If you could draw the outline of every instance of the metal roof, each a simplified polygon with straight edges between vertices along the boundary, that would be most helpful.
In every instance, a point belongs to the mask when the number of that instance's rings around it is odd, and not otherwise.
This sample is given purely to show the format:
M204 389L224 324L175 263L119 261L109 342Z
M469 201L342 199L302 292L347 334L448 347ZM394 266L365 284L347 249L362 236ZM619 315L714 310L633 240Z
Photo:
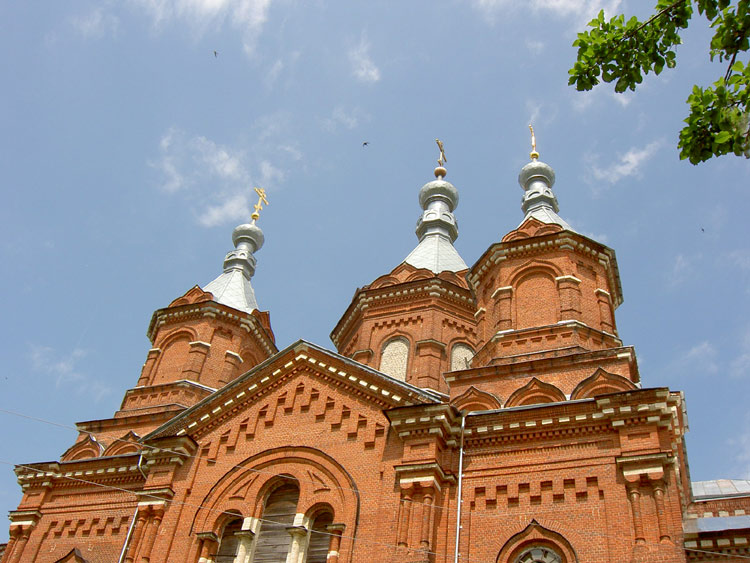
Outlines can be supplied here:
M257 308L257 303L254 292L249 279L246 278L242 270L235 269L224 272L214 280L204 287L204 291L210 292L214 296L214 300L220 303L247 313L250 313Z
M437 274L444 271L458 272L467 269L468 267L457 251L448 237L438 234L431 234L424 237L413 251L405 258L404 262L418 268L423 268L428 269Z
M691 483L693 496L695 500L701 500L713 498L740 496L750 496L750 480L719 479L719 480L700 481Z
M720 517L697 518L688 519L683 522L683 531L687 534L691 533L710 532L719 532L727 530L750 529L750 515L744 515L740 516Z

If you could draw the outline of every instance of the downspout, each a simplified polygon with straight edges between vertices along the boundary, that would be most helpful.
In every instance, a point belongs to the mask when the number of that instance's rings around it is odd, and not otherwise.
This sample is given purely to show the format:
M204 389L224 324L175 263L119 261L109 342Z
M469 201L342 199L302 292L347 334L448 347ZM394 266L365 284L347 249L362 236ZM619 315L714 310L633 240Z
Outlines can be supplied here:
M465 419L465 415L462 415L461 424L461 434L460 445L459 466L457 500L457 504L456 537L455 548L454 563L458 563L459 559L459 548L460 542L461 520L462 498L463 461L464 451L464 439Z
M130 525L122 548L121 553L118 559L118 563L123 563L130 540L138 517L139 509L138 505L137 505ZM141 467L142 457L142 452L139 452L139 457L138 461L137 466L139 470L145 479L147 478Z

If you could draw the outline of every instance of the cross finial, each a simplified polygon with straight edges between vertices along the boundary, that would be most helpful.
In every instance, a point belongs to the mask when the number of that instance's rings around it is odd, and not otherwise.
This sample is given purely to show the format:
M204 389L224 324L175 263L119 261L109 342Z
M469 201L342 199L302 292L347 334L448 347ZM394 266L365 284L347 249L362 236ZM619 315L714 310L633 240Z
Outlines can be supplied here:
M437 161L439 167L443 167L443 166L447 161L444 150L444 146L441 140L437 139L436 138L436 142L439 148L439 157Z
M530 154L531 160L535 160L539 158L539 154L536 149L536 140L534 132L534 130L531 124L529 124L529 128L531 133L531 140L532 150Z
M266 195L265 190L262 188L255 187L254 189L257 194L259 198L257 203L254 206L254 211L251 216L253 220L256 220L260 217L259 212L263 209L262 204L264 203L267 205L269 205Z

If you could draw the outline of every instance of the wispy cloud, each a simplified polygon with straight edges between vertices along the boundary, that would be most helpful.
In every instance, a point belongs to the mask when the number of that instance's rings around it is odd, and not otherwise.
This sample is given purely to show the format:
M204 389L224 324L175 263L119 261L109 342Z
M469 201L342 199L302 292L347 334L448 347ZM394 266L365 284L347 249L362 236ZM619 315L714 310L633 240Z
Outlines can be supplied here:
M688 255L680 253L673 260L671 268L666 273L666 283L673 288L683 284L691 276L696 272L695 263L702 258L702 254Z
M251 203L249 196L254 183L272 191L286 180L286 171L279 163L263 156L262 152L224 145L200 135L190 135L177 128L170 128L162 137L159 144L159 155L149 164L160 173L159 187L166 192L180 195L192 208L198 223L206 228L249 219ZM276 146L270 139L278 135L278 123L271 120L259 126L268 140L264 143L273 148L276 159L298 161L303 157L296 147L288 144ZM258 155L251 161L246 155L247 151Z
M537 13L554 15L560 17L572 18L579 25L587 23L603 9L607 15L612 15L617 12L622 0L530 0L522 4L511 0L473 0L473 4L482 12L490 23L494 23L501 12L506 13L510 10L524 11L529 9L533 12Z
M528 50L534 55L539 55L544 51L545 47L545 43L541 41L537 40L527 39L525 43Z
M734 454L734 467L731 469L734 473L730 477L742 479L750 479L750 414L745 414L745 423L738 426L738 430L733 437L728 440Z
M78 394L89 394L96 402L113 391L110 387L86 374L79 367L79 363L88 355L84 349L76 348L66 354L61 354L51 347L32 344L30 352L31 370L52 378L57 389L72 389Z
M713 344L705 340L691 347L683 357L683 361L689 365L695 366L702 371L706 373L713 374L717 373L719 368L716 362L717 351Z
M590 157L587 166L586 175L591 183L599 186L604 185L612 185L627 177L640 175L643 166L663 145L663 141L659 140L650 143L644 147L640 148L636 147L631 148L623 154L619 155L615 162L605 165L600 165L599 160L596 156Z
M341 128L351 130L357 127L362 121L366 121L369 117L361 109L356 107L348 110L340 106L333 109L331 116L323 119L323 128L331 133Z
M365 34L363 33L358 44L349 51L349 58L354 76L359 80L363 82L372 83L378 82L381 77L380 71L373 61L370 56L370 44L367 39Z
M204 33L206 29L221 29L224 25L228 25L242 32L244 50L249 56L254 53L258 38L268 17L271 0L131 0L132 4L142 9L152 18L154 25L158 28L174 22L187 24L193 31L200 35Z
M119 19L114 15L105 11L102 7L97 7L88 13L70 17L69 22L80 35L86 38L98 39L107 35L112 35L116 34L119 24Z
M750 377L750 327L748 327L742 336L740 342L739 352L735 358L730 362L730 374L735 377Z

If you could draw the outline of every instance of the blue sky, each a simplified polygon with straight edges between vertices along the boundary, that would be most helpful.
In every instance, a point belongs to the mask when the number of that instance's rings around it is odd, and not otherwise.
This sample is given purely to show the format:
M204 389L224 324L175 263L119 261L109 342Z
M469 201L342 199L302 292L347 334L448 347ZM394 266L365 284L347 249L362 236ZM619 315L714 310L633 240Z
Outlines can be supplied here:
M676 141L691 84L710 84L724 69L707 61L708 28L698 19L678 51L678 69L646 80L637 94L616 95L605 86L584 95L567 86L567 70L575 59L574 34L601 8L643 16L651 12L650 2L463 0L439 2L302 2L291 0L131 0L120 2L0 2L0 180L4 203L0 208L0 289L2 293L0 407L38 420L0 412L5 446L0 465L0 509L13 510L20 499L11 464L56 459L75 440L74 422L112 416L126 389L135 385L149 346L145 333L151 314L197 284L204 285L218 275L235 225L249 218L253 185L264 186L270 202L259 222L267 237L253 282L260 308L269 311L280 349L300 337L332 349L328 335L357 289L397 266L416 244L417 192L432 177L438 136L446 143L448 178L460 191L458 251L469 265L522 220L517 171L529 160L528 122L534 122L541 159L556 169L560 214L579 231L616 249L626 300L616 313L620 338L636 347L644 385L685 391L689 415L688 449L692 479L750 478L750 253L746 206L750 161L727 156L696 167L678 159Z

